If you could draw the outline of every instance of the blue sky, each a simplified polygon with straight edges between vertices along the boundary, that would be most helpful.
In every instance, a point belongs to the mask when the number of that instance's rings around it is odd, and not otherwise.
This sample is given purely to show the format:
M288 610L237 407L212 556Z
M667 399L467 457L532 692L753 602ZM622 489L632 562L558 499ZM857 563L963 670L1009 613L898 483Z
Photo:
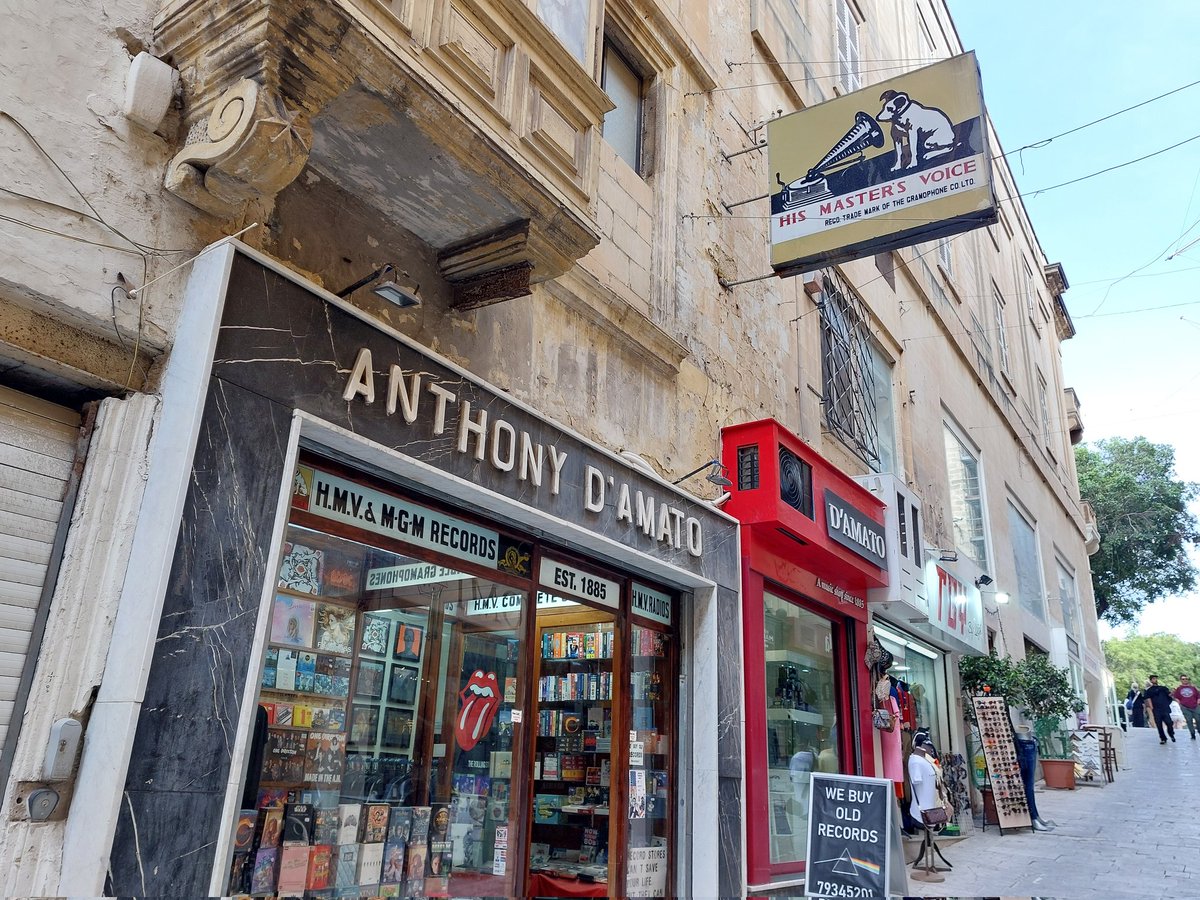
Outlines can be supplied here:
M1062 263L1071 286L1065 298L1079 334L1062 346L1066 383L1079 393L1086 440L1139 435L1176 447L1177 473L1182 479L1200 481L1200 141L1196 141L1107 174L1024 200L1047 258ZM961 41L979 57L986 103L1006 153L1200 79L1195 40L1200 33L1200 4L1193 0L1156 0L1143 4L1098 0L1087 4L972 0L948 0ZM1100 124L1008 158L1020 191L1027 193L1140 157L1200 134L1200 84ZM1166 631L1200 642L1200 597L1200 593L1156 602L1144 612L1138 632ZM1193 240L1195 245L1166 259ZM1101 637L1114 634L1102 624ZM1115 281L1146 265L1131 278Z

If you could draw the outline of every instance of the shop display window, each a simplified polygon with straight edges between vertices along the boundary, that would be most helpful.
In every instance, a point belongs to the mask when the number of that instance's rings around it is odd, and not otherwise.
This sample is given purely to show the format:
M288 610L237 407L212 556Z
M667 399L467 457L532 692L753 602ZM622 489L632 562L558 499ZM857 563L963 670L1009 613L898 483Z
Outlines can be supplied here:
M805 860L811 772L841 772L842 762L839 748L835 675L834 628L830 621L770 592L764 594L764 614L767 746L769 804L770 864L800 863Z
M535 750L532 764L534 791L531 799L530 894L555 896L571 889L571 896L608 896L615 860L614 825L618 809L613 782L613 740L617 724L614 707L616 669L619 658L614 614L581 604L561 601L537 612L537 633L541 652L538 660ZM564 885L563 879L572 879L574 884Z
M357 482L303 468L309 493L295 495L273 589L240 811L230 828L234 838L226 892L254 896L421 897L608 896L621 884L627 896L667 896L672 882L677 653L671 622L673 596L541 556L534 544L361 485L381 518L402 504L409 515L437 517L444 539L459 545L494 538L495 575L483 564L455 566L452 557L341 522L325 522L309 505L312 484L331 483L350 491ZM634 593L646 607L637 615L629 610Z
M674 698L672 677L674 650L671 635L664 630L635 625L631 628L630 671L630 736L626 849L626 896L666 896L668 874L671 870L670 850L674 816L674 798L671 791Z
M496 581L295 525L289 526L270 623L259 697L259 765L249 772L237 832L228 891L266 896L330 891L385 896L512 895L516 883L506 855L517 818L512 807L513 710L519 700L521 610L526 594ZM371 583L399 585L372 590Z
M874 631L882 644L894 657L894 662L887 672L904 686L905 702L901 705L902 723L909 731L926 730L940 749L949 750L944 712L946 699L943 657L941 653L926 645L876 624Z

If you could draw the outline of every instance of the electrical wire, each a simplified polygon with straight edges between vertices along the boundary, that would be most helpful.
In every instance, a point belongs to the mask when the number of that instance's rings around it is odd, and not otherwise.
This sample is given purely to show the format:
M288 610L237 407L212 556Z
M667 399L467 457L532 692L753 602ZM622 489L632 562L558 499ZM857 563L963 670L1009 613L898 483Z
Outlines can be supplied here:
M1101 123L1169 96L1200 84L1200 80L1197 80L1129 106L1047 138L1042 139L1004 153L995 158L1001 158L1030 149L1041 149L1057 139L1077 132Z
M1184 140L1134 159L1126 161L1068 181L1027 192L1020 192L1015 196L1021 198L1028 197L1035 198L1039 195L1063 187L1071 185L1108 173L1162 154L1200 139L1200 133Z
M695 91L685 92L684 96L699 96L753 88L785 85L792 86L801 78L789 79L743 85L734 85L719 87L706 91ZM855 74L859 76L864 74L902 70L911 70L912 66L888 66L869 69L861 69ZM822 80L843 78L845 73L840 72L827 74L806 76L805 80Z
M37 149L40 153L63 177L91 212L93 217L116 235L143 253L167 253L190 252L186 250L176 250L154 247L134 240L106 220L63 168L19 119L7 110L0 109L0 116L12 122ZM78 213L78 209L72 211Z
M62 212L78 216L84 219L96 222L111 230L107 222L95 215L42 198L30 195L1 186L0 192L25 200L43 205ZM171 250L161 250L139 246L137 252L147 252L151 255L162 255L189 252L185 249ZM43 228L49 233L73 239L79 239L65 233ZM130 252L125 248L109 247L124 252ZM97 246L109 246L107 245L97 244Z
M23 226L42 233L118 252L125 253L141 257L145 255L144 251L133 248L107 244L41 226L5 215L0 213L0 221L5 221L16 225Z
M731 69L737 67L747 66L794 65L842 65L844 60L776 60L774 61L756 61L726 62L727 67ZM913 58L909 57L878 57L871 60L873 62L893 62L929 64L936 61L931 61L926 57Z

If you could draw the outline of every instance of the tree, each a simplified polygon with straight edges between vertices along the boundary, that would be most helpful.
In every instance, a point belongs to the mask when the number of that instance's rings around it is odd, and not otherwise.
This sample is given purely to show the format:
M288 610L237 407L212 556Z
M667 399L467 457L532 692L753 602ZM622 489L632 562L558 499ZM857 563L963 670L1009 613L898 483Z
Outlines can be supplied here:
M1188 509L1188 503L1200 495L1200 486L1174 478L1174 449L1169 445L1152 443L1141 436L1131 439L1115 438L1099 441L1094 450L1083 444L1075 449L1081 496L1094 505L1100 536L1100 549L1089 559L1098 615L1112 624L1135 623L1144 606L1159 598L1188 592L1196 586L1197 572L1188 554L1189 546L1200 545L1200 532L1196 517Z
M1144 686L1149 675L1157 673L1168 687L1173 687L1178 674L1187 674L1193 678L1200 677L1200 644L1187 642L1174 635L1160 633L1148 636L1135 635L1122 639L1111 639L1102 643L1107 665L1113 675L1118 697L1122 700L1132 681Z

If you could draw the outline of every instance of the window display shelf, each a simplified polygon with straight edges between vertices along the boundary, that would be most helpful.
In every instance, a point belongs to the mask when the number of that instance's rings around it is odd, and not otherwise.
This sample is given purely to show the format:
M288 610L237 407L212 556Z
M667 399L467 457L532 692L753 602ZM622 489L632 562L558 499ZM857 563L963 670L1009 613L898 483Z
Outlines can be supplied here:
M828 659L820 659L790 648L786 649L766 650L764 654L766 663L791 663L813 668L828 666Z
M815 712L789 708L769 707L767 711L767 721L784 721L819 726L824 724L824 718L822 714Z

